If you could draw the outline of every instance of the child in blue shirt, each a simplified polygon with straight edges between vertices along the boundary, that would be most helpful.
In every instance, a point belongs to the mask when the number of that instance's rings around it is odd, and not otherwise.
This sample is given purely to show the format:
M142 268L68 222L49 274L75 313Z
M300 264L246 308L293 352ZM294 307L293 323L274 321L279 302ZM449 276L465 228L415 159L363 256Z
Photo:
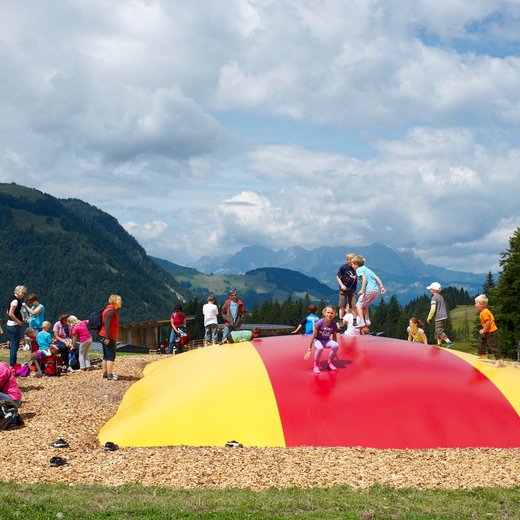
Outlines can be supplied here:
M357 326L360 327L370 326L369 309L370 305L375 301L379 294L379 287L382 295L385 295L385 289L380 278L371 270L365 266L365 259L361 256L355 256L352 260L352 266L356 271L359 280L361 278L361 288L358 293L359 297L358 301L356 305L358 311Z
M313 327L315 323L319 320L319 316L317 314L318 310L315 305L311 305L308 307L310 314L303 319L295 330L290 333L293 334L297 334L303 326L305 328L305 335L311 335L313 332Z
M41 351L44 356L49 356L53 354L58 351L57 346L56 348L52 342L54 338L50 332L52 328L52 324L48 321L44 321L42 325L42 329L36 336L36 341L39 347L39 351Z

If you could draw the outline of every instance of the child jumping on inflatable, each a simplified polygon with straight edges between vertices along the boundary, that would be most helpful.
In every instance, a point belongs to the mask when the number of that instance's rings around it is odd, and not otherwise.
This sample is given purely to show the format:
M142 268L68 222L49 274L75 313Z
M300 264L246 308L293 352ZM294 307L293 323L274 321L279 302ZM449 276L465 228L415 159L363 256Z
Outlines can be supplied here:
M361 288L358 293L359 297L356 305L357 307L357 325L359 328L370 327L371 324L369 316L369 307L377 298L380 290L381 294L385 295L385 289L381 280L373 271L366 267L365 260L362 256L355 256L351 262L353 267L356 271L359 280L361 278Z
M327 347L331 349L328 360L328 367L331 371L335 371L336 367L331 361L336 357L339 346L337 342L337 335L338 325L334 319L336 314L334 306L327 306L322 310L323 317L315 323L309 346L304 357L305 360L309 359L313 347L315 348L314 361L314 366L313 370L315 374L320 374L320 369L319 365L323 349Z

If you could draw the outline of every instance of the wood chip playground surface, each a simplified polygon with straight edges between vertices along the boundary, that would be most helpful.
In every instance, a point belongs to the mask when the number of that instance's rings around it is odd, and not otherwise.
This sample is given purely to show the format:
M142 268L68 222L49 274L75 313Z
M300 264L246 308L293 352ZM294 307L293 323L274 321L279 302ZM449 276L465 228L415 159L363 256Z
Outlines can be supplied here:
M98 430L115 413L124 394L131 384L140 378L145 364L158 360L160 356L118 356L114 370L120 377L119 381L103 381L99 368L89 372L76 372L58 377L18 378L24 403L20 411L26 425L0 432L0 480L28 483L102 484L112 486L133 483L179 488L246 488L260 490L268 488L350 486L356 490L378 484L399 488L436 489L468 489L484 487L507 487L520 486L520 449L473 449L381 450L362 448L256 448L194 447L124 448L109 452L104 451L97 438ZM67 458L67 464L59 467L49 467L49 460L56 456ZM59 438L66 440L69 448L52 448L50 443ZM169 395L158 395L156 399L169 399Z

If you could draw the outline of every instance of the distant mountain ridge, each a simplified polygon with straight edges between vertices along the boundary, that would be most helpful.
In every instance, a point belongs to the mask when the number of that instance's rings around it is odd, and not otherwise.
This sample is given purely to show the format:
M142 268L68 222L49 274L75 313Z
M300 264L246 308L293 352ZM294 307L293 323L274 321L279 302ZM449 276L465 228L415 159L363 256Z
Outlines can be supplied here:
M327 246L309 250L296 246L276 251L260 246L245 247L233 255L217 257L204 256L190 266L205 273L222 274L243 274L251 270L269 267L290 269L314 278L334 289L337 288L336 276L339 266L343 264L346 252L353 251L365 257L368 266L382 278L389 294L395 294L401 303L405 303L425 293L427 285L433 281L439 281L442 285L462 288L472 295L480 291L485 279L486 275L459 271L453 271L442 267L426 264L411 252L401 252L383 245L375 243L371 245L359 247Z

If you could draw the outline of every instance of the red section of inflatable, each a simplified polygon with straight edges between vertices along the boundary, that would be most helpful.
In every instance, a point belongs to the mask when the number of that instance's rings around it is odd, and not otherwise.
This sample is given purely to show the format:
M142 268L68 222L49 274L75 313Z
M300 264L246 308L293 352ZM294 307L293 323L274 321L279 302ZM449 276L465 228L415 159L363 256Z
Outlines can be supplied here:
M313 361L303 359L310 337L302 336L286 336L253 342L267 369L276 398L287 446L357 446L381 448L491 447L520 447L520 417L494 384L479 371L463 360L442 349L395 340L368 336L355 337L339 335L339 360L334 362L339 369L332 373L325 368L328 351L322 356L322 374L314 375L312 369Z

